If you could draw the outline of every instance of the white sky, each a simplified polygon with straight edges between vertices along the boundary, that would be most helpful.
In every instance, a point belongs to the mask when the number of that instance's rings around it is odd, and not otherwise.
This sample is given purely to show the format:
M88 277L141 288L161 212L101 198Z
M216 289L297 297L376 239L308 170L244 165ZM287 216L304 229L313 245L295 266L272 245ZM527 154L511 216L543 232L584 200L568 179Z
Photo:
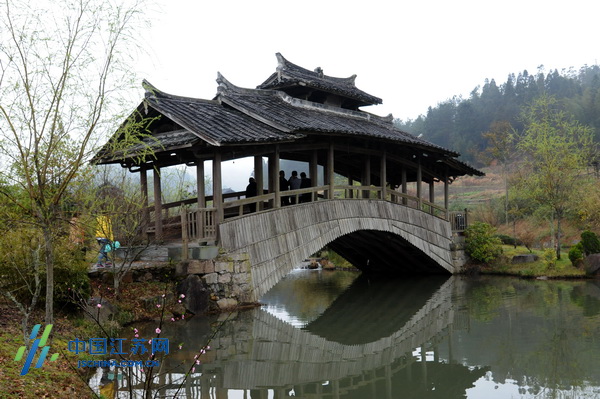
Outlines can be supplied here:
M472 89L483 84L485 78L495 78L498 84L505 81L509 73L518 73L524 69L536 74L539 64L550 70L596 64L600 56L598 43L597 20L600 5L588 0L573 0L566 2L550 2L538 0L455 0L370 0L305 0L301 1L261 0L156 0L155 11L148 11L153 21L153 29L142 36L151 58L140 61L140 75L161 90L172 94L210 99L216 94L217 71L238 86L254 88L274 72L277 65L275 53L279 52L291 62L311 70L320 65L328 76L344 77L357 74L356 87L383 99L383 105L362 109L382 116L391 113L399 119L413 118L454 95L468 96Z

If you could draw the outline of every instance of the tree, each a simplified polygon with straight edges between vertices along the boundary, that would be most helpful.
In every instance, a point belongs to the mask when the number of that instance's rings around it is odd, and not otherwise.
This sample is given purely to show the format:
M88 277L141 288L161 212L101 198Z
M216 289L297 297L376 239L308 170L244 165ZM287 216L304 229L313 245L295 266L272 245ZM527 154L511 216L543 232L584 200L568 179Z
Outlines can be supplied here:
M561 222L567 211L574 209L582 186L583 173L592 159L592 130L588 127L581 125L560 109L558 102L554 97L543 95L537 99L524 111L522 116L525 126L524 132L518 143L518 148L523 151L524 157L521 164L519 184L522 194L542 207L548 207L552 212L551 216L557 220L556 239L556 258L560 259Z
M54 260L57 235L69 220L64 211L66 200L82 166L89 160L93 146L108 126L112 126L122 117L114 115L121 92L132 87L132 68L127 67L127 57L134 42L132 33L141 20L141 2L132 2L127 6L111 2L88 0L66 0L30 2L22 0L0 0L0 155L6 164L0 171L0 180L8 183L0 188L0 196L21 209L22 217L21 222L40 229L43 237L43 260L46 270L46 323L53 322ZM18 196L3 188L17 186L26 195Z
M489 131L482 134L483 138L487 140L487 147L482 155L488 163L495 160L501 164L502 168L502 172L505 188L504 204L505 218L506 225L509 221L508 214L509 186L508 185L508 169L509 161L515 156L514 136L514 132L512 127L508 121L498 121L492 123Z

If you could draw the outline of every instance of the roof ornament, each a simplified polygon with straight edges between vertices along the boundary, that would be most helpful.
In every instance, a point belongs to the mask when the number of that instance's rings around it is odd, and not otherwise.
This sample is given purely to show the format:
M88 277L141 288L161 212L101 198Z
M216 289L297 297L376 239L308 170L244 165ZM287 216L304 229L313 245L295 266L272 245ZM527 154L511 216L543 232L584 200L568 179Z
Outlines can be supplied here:
M324 77L324 73L322 68L320 67L318 67L314 69L314 72L318 74L319 76L319 77L323 78Z

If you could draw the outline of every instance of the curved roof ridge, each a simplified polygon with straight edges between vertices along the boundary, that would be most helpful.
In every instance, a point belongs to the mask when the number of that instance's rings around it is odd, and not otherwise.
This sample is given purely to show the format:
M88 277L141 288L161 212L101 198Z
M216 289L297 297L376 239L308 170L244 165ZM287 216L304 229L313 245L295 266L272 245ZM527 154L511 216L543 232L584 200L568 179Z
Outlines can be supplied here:
M277 71L294 70L311 75L313 75L317 78L334 81L337 83L342 83L347 84L355 88L356 87L355 82L357 75L355 74L345 78L341 77L335 77L324 74L322 68L318 67L313 71L302 67L291 62L285 58L282 54L278 52L276 56L278 60L278 64Z
M153 85L145 79L143 79L142 86L145 90L145 99L153 98L157 100L161 98L165 98L170 100L181 101L206 102L204 103L217 103L213 100L204 99L193 97L176 95L165 92L159 89Z

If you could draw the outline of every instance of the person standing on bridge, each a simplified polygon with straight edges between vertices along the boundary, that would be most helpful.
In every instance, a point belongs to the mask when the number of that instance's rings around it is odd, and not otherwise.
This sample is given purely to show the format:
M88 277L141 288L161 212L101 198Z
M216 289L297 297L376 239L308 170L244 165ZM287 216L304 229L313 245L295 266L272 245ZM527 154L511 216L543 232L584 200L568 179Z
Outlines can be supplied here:
M279 188L280 192L287 191L289 190L289 185L288 181L285 177L285 173L282 169L279 173ZM287 196L281 196L281 205L284 206L289 205L289 197Z
M301 172L300 177L301 177L301 181L300 188L308 188L312 187L312 183L311 179L307 176L305 172ZM300 201L301 203L310 202L312 201L312 193L306 193L300 195Z
M245 191L246 198L249 198L257 196L257 185L256 180L252 177L249 178L249 183L246 188L246 193ZM249 207L250 212L253 213L256 211L256 203L252 203L248 205Z
M290 190L296 190L301 188L301 180L298 176L298 172L296 171L292 171L290 179L288 181ZM297 195L291 196L291 204L296 204L297 200L296 201L297 196L295 196Z

